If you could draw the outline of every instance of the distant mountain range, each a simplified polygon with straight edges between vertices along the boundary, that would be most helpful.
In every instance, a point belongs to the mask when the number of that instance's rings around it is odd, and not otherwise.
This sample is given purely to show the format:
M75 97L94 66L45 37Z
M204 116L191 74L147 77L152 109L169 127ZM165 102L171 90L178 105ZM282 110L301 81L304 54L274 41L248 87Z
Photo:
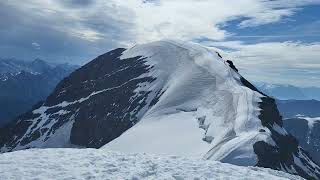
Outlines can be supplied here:
M314 100L277 100L277 105L279 110L284 118L290 118L298 116L316 117L320 117L320 101Z
M56 85L65 77L75 70L78 66L74 65L64 64L50 64L42 60L38 59L31 61L26 61L11 59L0 59L0 126L1 126L13 119L17 116L26 111L32 108L32 106L41 100L45 100L45 99L53 90Z
M277 99L284 100L294 99L295 100L312 100L310 99L320 100L320 87L298 87L290 85L276 84L270 84L262 82L254 82L255 86L264 93Z

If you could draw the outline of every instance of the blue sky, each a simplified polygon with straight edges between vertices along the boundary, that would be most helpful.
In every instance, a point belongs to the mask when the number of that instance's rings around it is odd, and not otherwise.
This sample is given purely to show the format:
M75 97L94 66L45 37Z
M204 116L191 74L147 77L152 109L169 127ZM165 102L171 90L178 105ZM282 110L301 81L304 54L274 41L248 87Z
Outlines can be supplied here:
M224 28L229 32L233 33L235 35L231 37L230 36L229 40L239 40L244 41L248 43L271 42L276 41L280 42L285 41L301 41L306 43L315 42L320 42L320 5L314 5L310 6L303 6L296 10L296 13L277 22L248 28L239 28L239 24L243 20L239 19L233 21L227 22Z
M7 58L12 57L27 60L38 58L53 62L67 62L75 64L82 64L113 48L120 47L129 47L137 43L144 43L167 38L198 42L213 49L220 51L225 57L232 60L246 77L253 81L265 81L271 83L293 84L299 86L320 86L320 0L203 0L50 0L2 0L0 4L0 57Z

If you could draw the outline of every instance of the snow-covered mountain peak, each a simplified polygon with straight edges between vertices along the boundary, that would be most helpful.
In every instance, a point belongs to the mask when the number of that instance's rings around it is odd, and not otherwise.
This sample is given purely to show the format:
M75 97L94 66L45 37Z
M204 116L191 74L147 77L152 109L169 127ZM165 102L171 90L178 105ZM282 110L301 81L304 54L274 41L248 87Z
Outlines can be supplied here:
M320 177L319 168L299 145L295 138L286 132L282 125L282 119L273 98L264 95L238 73L231 61L226 61L217 53L197 44L166 40L141 45L137 45L129 49L116 49L100 56L82 67L60 82L54 91L44 102L37 105L30 111L22 115L6 130L0 132L0 143L1 151L10 151L38 147L68 147L79 146L99 148L124 152L194 156L210 160L217 160L238 165L253 165L272 168L300 175L307 178Z
M224 77L228 75L227 69L229 68L226 62L219 56L217 52L208 49L198 44L194 43L172 40L162 40L164 41L159 41L135 46L128 50L124 52L121 58L125 59L135 57L137 56L148 57L148 64L152 65L156 64L160 68L170 74L174 71L180 70L189 66L197 65L218 76Z
M170 100L172 98L171 94L175 94L174 97L178 94L182 95L191 88L190 91L207 91L207 89L202 86L201 82L206 82L217 87L227 84L229 79L236 79L240 80L240 76L229 67L228 63L223 60L217 53L201 46L200 44L181 42L182 41L165 40L141 45L137 45L130 49L123 52L122 59L137 57L142 57L151 68L151 70L146 74L141 75L144 76L151 76L156 78L156 82L154 82L151 88L161 88L163 92L166 91L164 95L170 96ZM189 101L195 98L184 96L184 101ZM181 88L184 88L184 93L182 93ZM191 85L192 83L196 84Z
M226 158L231 152L229 146L236 145L239 147L247 148L248 144L263 139L268 139L267 130L261 131L258 130L263 129L259 117L259 109L258 104L262 95L242 85L241 76L235 71L229 67L228 63L221 58L216 52L212 51L197 44L174 41L160 41L148 44L138 45L124 52L121 58L125 59L140 56L146 60L148 65L152 66L151 71L141 76L153 76L156 80L147 86L150 91L162 92L157 103L147 111L138 124L120 137L106 146L116 150L133 151L155 153L161 153L189 155L201 154L207 158L213 158L219 160ZM249 157L241 153L228 158L237 158L238 164L251 162L255 162L256 156ZM141 143L131 148L122 147L128 145L122 141L132 141L132 138L142 139ZM151 138L158 143L153 144L147 143ZM210 149L220 148L220 151L214 151ZM144 88L139 87L136 91L140 91ZM162 136L165 131L168 136ZM253 146L251 146L251 152L253 152ZM153 95L148 98L154 99ZM154 135L148 136L149 132ZM188 139L187 143L184 139Z

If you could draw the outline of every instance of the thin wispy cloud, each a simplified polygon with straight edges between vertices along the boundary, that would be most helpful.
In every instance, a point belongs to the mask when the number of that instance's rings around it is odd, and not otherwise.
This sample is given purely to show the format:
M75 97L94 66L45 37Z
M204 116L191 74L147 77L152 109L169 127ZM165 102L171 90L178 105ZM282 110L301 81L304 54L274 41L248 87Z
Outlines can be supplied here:
M35 42L31 43L31 44L35 49L40 50L40 46L41 48L40 44L39 44Z
M277 38L281 38L286 37L284 38L297 37L320 37L320 34L303 34L299 35L242 35L244 36L240 35L236 35L232 37L239 38L262 38L266 37Z
M221 40L233 35L223 29L221 25L233 19L244 19L237 24L242 28L262 25L281 21L297 12L301 6L320 3L319 1L289 1L271 1L249 0L226 1L220 0L213 1L209 0L204 0L200 1L194 0L160 0L155 3L147 3L137 0L129 0L127 1L115 0L115 3L132 11L135 15L134 21L135 27L134 32L138 42L147 41L165 38L176 38L186 40L191 40L203 37L215 40Z

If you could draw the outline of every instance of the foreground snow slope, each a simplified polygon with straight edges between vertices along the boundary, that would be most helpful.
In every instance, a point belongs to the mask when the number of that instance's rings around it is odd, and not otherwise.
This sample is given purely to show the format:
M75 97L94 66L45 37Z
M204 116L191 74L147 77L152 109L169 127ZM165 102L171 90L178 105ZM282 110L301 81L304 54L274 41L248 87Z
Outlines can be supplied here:
M254 167L244 167L212 161L207 161L199 159L186 158L177 156L162 156L142 154L125 154L94 149L33 149L0 154L0 179L4 180L25 179L23 180L40 179L102 179L106 180L125 179L164 179L168 180L196 179L230 179L234 180L241 179L264 179L268 180L301 179L300 177L269 169Z

